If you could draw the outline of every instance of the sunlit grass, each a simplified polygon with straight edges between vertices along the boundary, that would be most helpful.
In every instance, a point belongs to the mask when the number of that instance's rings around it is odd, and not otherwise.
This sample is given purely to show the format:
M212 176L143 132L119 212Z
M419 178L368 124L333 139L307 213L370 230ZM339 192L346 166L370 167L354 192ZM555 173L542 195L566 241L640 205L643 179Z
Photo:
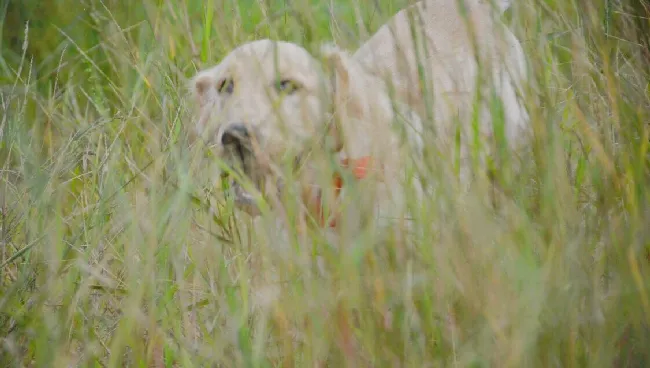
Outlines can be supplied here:
M483 201L488 186L479 185L463 196L434 151L427 149L417 172L425 181L438 183L436 192L422 202L409 193L414 215L413 232L404 237L363 233L345 249L335 249L316 231L283 240L269 222L253 227L248 216L234 212L214 177L218 163L188 143L187 130L193 124L186 82L198 70L213 65L236 44L264 36L298 42L311 50L332 40L352 50L407 1L295 1L209 0L147 1L139 2L40 2L5 7L0 74L0 361L2 366L146 366L162 356L169 366L481 366L645 366L649 341L648 240L650 235L648 158L650 101L647 17L627 2L521 1L505 15L523 41L534 78L529 105L535 136L520 162L496 162L494 175L503 194L495 207Z

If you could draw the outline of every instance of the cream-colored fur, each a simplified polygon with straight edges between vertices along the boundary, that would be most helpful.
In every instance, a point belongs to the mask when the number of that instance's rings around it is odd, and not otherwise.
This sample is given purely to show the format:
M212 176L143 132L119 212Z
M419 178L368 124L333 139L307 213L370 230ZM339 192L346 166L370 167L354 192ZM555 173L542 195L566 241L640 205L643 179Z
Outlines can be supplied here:
M522 143L528 130L528 116L519 99L526 76L525 56L521 44L508 27L499 20L500 15L510 4L510 0L496 0L494 8L488 0L464 0L468 16L463 16L457 0L432 0L419 2L399 12L355 52L353 57L371 73L385 79L390 85L396 99L411 106L423 118L432 115L437 138L436 145L449 145L457 125L454 118L458 118L462 126L463 142L472 140L471 109L477 91L481 91L485 102L480 106L479 125L482 140L488 141L493 135L491 114L488 109L489 86L494 86L503 104L505 117L505 134L512 149ZM478 61L482 67L483 83L477 88ZM418 83L423 79L427 82L428 94L422 93ZM462 145L462 155L467 156L467 146ZM422 66L422 72L418 72L418 61Z
M231 52L215 67L200 72L192 81L198 108L196 132L231 166L243 161L244 172L269 200L277 193L276 183L288 184L278 168L301 157L306 168L295 181L304 188L315 182L323 183L322 174L328 152L344 157L370 156L382 166L382 171L365 182L363 191L357 199L361 205L352 206L347 220L379 215L394 218L406 215L402 189L407 155L422 148L422 123L428 115L427 105L432 104L437 139L426 143L443 146L452 141L454 126L453 117L458 113L465 132L469 131L469 114L478 68L470 36L454 0L425 0L400 12L354 53L350 54L333 46L325 46L316 56L294 43L260 40L244 44ZM506 133L511 142L516 143L526 130L527 115L516 99L525 74L524 56L518 40L494 18L501 10L493 11L487 2L479 0L465 0L479 48L478 58L486 68L505 107ZM224 132L234 124L244 124L250 132L251 154L242 155L221 144ZM420 93L416 54L425 55L421 60L433 88L431 96ZM483 106L480 121L481 132L487 140L491 134L490 118ZM405 113L410 117L406 123L408 143L403 140L395 124ZM282 80L297 86L293 93L282 96L277 87ZM411 24L419 32L422 42L412 43Z

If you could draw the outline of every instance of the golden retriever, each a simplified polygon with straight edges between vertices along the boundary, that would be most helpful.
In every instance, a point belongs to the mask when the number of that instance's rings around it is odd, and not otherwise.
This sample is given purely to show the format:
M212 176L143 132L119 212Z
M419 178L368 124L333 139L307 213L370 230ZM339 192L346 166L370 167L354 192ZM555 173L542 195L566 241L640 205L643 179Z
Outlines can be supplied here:
M235 173L245 176L252 185L246 186L239 181L233 183L232 190L239 207L254 215L260 213L259 201L254 200L256 192L278 211L277 200L282 190L297 184L306 217L322 220L320 225L335 224L331 220L345 212L347 216L343 226L356 226L363 221L406 216L403 187L409 161L406 156L428 145L450 147L458 121L464 134L471 134L470 119L475 93L490 92L487 86L493 86L504 106L505 134L511 144L519 143L527 131L528 117L518 97L526 77L524 53L518 39L497 19L508 5L508 1L501 1L495 8L486 0L465 0L466 16L462 16L456 0L424 0L397 13L353 54L328 44L313 54L297 44L282 41L258 40L241 45L224 57L218 65L200 72L191 80L198 113L195 131ZM321 185L315 190L314 184L323 183L333 174L331 161L354 165L351 170L362 183L349 197L354 197L355 205L335 209L343 201L338 195L338 187L348 187L354 176L345 176L344 184ZM493 131L487 102L480 106L479 130L482 138L489 139ZM426 138L423 122L436 129L435 139ZM479 88L478 76L488 81Z

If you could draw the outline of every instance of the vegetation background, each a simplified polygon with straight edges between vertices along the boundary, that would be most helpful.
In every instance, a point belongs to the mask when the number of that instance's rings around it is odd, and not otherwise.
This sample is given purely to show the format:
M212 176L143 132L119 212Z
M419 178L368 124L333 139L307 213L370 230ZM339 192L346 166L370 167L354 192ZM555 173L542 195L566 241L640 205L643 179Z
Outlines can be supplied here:
M270 241L255 240L246 217L236 218L218 191L205 192L200 177L210 170L187 145L186 128L192 123L187 96L187 79L198 70L214 64L236 44L262 37L290 40L311 48L330 40L352 50L408 1L372 0L141 0L2 0L1 4L0 107L0 361L1 367L124 366L445 366L553 367L592 366L642 367L650 365L650 267L649 123L650 113L650 3L646 0L519 0L505 15L529 53L538 99L530 104L535 135L524 171L510 176L506 166L498 177L512 204L497 211L479 201L458 201L453 188L427 201L416 222L417 234L408 240L368 238L343 250L331 250L314 234L315 251L294 248L289 255L275 251ZM254 280L281 274L275 289L260 289ZM316 252L324 259L329 277L313 273Z

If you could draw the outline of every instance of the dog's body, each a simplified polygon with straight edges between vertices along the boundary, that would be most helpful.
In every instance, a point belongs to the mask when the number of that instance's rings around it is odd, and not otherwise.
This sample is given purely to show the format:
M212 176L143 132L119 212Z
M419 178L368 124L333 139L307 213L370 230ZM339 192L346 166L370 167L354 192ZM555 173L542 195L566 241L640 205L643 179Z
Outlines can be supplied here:
M489 77L504 105L507 135L513 145L519 140L526 129L528 116L516 97L526 77L525 57L521 44L511 31L497 19L509 5L509 1L503 0L496 4L500 6L494 9L487 0L465 0L466 16L462 15L458 0L433 0L419 2L399 12L354 53L353 57L369 72L382 78L392 85L396 99L410 106L423 118L433 113L436 129L449 135L455 127L454 119L458 114L461 122L467 122L476 91L479 60L486 80ZM481 132L488 136L492 133L491 114L483 107L480 120ZM422 93L422 88L418 88L421 79L427 82L428 93ZM422 64L422 73L418 69L418 62ZM487 95L488 91L483 87L482 92Z
M392 219L405 216L404 182L409 155L423 147L423 123L432 111L438 139L429 143L444 146L452 141L455 115L461 123L467 122L475 92L478 60L483 65L504 105L506 135L512 144L523 136L528 117L515 96L525 77L523 50L517 39L495 19L491 6L481 0L466 0L469 21L474 29L479 50L478 55L474 52L472 38L454 0L427 0L402 10L352 55L330 45L322 49L322 63L304 49L291 43L262 40L245 44L234 50L214 68L201 72L192 80L200 111L197 132L205 137L230 166L237 167L267 199L273 199L279 193L277 184L286 187L288 183L278 167L300 161L302 170L290 181L299 183L308 214L316 208L335 206L341 199L336 197L333 189L322 185L315 191L311 184L326 182L328 157L355 159L362 157L372 158L371 174L360 182L363 190L355 193L356 204L344 211L347 227L356 227L370 217ZM259 212L241 186L236 186L238 201L253 214ZM481 115L480 131L487 139L492 135L490 116L484 106ZM423 63L430 94L423 93L419 85L418 60ZM395 124L399 119L407 120L407 140L403 139ZM411 25L420 36L420 41L413 42ZM320 139L323 133L327 139L324 145Z

